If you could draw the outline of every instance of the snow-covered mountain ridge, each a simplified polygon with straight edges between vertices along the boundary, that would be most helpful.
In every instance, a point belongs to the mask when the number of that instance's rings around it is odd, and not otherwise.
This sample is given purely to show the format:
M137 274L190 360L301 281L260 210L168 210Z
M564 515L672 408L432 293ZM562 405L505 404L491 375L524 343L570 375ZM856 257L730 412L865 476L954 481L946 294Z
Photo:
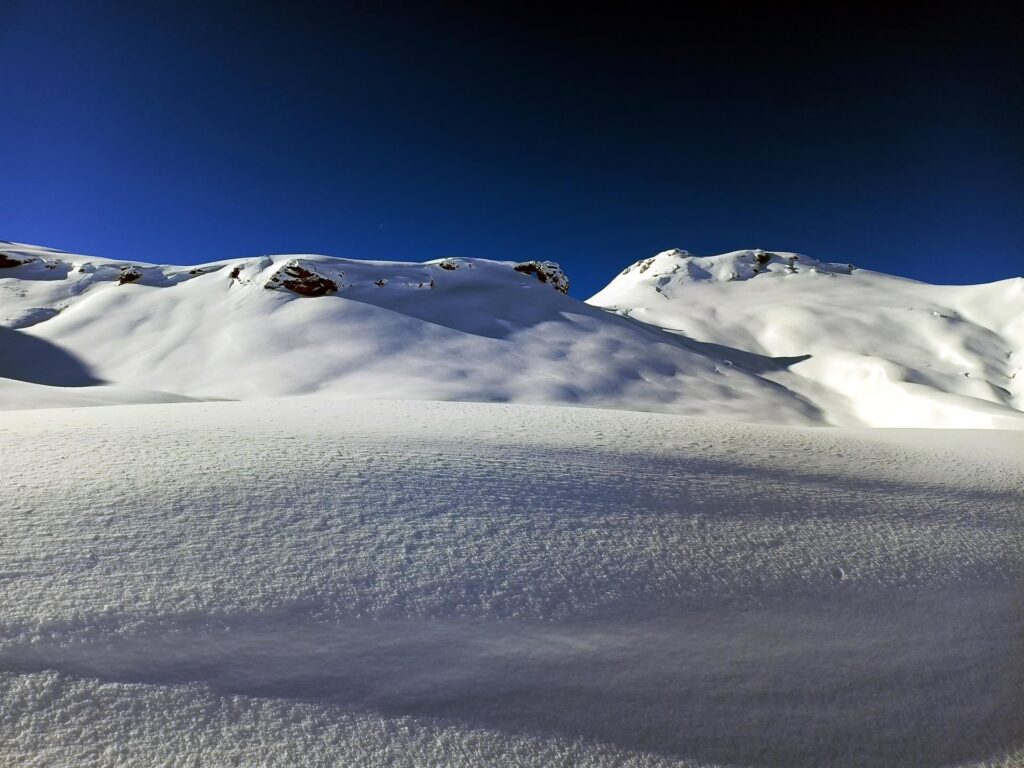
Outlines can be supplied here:
M68 308L87 291L104 283L135 284L153 287L171 287L200 276L223 271L228 278L242 285L281 290L308 297L313 297L372 286L376 288L431 289L437 286L436 277L463 268L471 269L478 263L501 264L482 260L448 258L420 264L356 260L319 256L294 257L278 256L233 259L192 266L162 265L79 256L49 249L10 243L0 251L0 269L18 269L9 276L19 279L53 283L48 290L13 290L6 293L0 311L0 323L10 328L25 328L47 319ZM530 276L564 294L568 292L569 280L559 266L551 262L528 261L508 264L516 273ZM36 297L52 305L45 307L29 306Z
M111 260L10 243L0 245L0 407L16 408L127 402L283 396L328 392L343 396L568 404L669 412L769 423L889 426L1024 427L1021 361L1024 356L1024 279L967 287L934 286L783 252L743 251L701 258L675 249L632 264L586 304L567 296L568 280L556 263L452 258L421 263L364 261L315 255L283 255L235 259L193 266L161 265Z
M815 274L852 274L857 267L851 264L825 263L801 254L766 251L760 249L738 251L712 256L701 257L680 249L670 249L649 258L639 260L624 269L615 280L615 284L635 286L652 283L655 290L670 282L688 282L708 280L719 281L747 280L764 273L796 274L803 271Z
M726 346L741 352L731 362L749 365L749 354L773 358L803 355L807 358L769 375L772 379L818 404L824 403L835 423L881 426L919 426L940 418L949 426L971 426L975 414L997 408L1023 409L1024 397L1024 278L972 286L937 286L861 269L852 265L821 262L799 254L744 250L710 257L696 257L674 249L630 266L588 302L629 317L672 331L710 351Z
M347 397L549 403L633 408L754 419L767 402L777 421L806 424L821 422L817 409L753 372L717 369L715 360L688 348L677 336L615 315L565 296L565 276L554 263L448 259L422 263L360 261L313 255L288 255L229 260L191 267L127 263L18 246L0 248L17 265L0 270L1 333L0 375L17 381L1 384L7 407L50 407L69 395L77 406L87 397L110 403L110 383L129 390L116 395L132 402L144 400L274 397L324 392Z

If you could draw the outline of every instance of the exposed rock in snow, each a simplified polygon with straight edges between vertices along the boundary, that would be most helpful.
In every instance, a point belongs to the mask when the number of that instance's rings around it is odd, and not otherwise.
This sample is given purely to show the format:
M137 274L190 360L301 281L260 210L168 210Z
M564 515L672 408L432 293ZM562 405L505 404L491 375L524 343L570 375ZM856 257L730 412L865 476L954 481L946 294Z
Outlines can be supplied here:
M25 263L26 260L21 260L12 258L0 251L0 268L11 268L19 266Z
M548 261L542 262L530 261L517 264L513 267L515 271L534 275L543 283L550 283L555 289L564 294L568 294L569 280L558 264Z
M298 260L291 260L270 276L265 287L271 289L281 287L303 296L315 297L337 292L338 288L338 283L317 273ZM344 276L344 272L339 272L336 277L340 278Z
M118 284L121 285L135 281L142 277L142 273L131 267L122 267L118 280Z

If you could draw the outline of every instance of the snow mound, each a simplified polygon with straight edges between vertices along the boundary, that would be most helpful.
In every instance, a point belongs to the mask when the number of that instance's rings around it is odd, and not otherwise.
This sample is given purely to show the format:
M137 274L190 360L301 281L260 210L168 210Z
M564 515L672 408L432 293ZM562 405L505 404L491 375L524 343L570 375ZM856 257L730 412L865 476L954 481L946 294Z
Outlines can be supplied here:
M31 354L7 354L0 344L0 376L51 386L106 383L143 392L172 393L182 397L239 399L330 392L341 396L570 404L651 410L803 424L819 423L822 416L811 406L755 371L719 366L716 359L689 347L675 335L622 318L566 296L569 281L556 263L535 261L509 262L455 258L416 263L353 260L314 255L284 255L231 260L190 267L120 262L11 245L2 249L17 264L0 275L0 323L23 344L34 344ZM44 371L31 360L52 360ZM27 407L23 396L6 407Z
M936 286L839 264L824 263L799 254L752 250L700 258L676 249L633 264L588 302L679 335L692 347L749 367L761 358L803 358L796 363L763 375L816 405L830 424L921 427L1021 427L1024 401L1024 279L1019 278L978 286Z

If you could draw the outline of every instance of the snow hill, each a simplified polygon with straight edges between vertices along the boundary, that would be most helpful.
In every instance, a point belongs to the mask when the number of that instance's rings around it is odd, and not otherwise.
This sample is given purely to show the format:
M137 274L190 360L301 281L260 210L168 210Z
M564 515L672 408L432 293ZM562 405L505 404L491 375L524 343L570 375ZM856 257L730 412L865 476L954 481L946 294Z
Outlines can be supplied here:
M272 397L323 392L346 397L569 404L700 415L756 422L810 425L1024 427L1022 378L1016 377L1024 351L1024 279L962 288L933 286L786 254L747 251L702 259L674 250L634 264L586 304L566 295L568 280L556 264L454 258L422 263L360 261L313 255L271 256L230 260L189 267L123 262L10 243L0 246L0 407L23 408L67 405Z
M857 268L849 264L824 263L800 254L747 250L704 258L674 249L630 265L588 302L679 334L687 345L772 380L818 407L829 423L842 425L979 427L1019 425L1024 399L1024 277L977 286L936 286ZM772 361L800 358L788 366L773 365Z

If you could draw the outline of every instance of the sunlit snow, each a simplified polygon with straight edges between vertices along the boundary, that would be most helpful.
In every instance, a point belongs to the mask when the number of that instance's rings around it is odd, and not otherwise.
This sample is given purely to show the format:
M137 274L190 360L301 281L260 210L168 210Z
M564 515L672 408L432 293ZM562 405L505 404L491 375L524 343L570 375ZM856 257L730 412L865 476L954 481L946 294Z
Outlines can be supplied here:
M1022 280L970 287L932 286L799 257L750 251L703 258L672 251L637 263L586 304L563 295L556 265L453 259L417 264L306 256L254 257L194 267L142 265L10 245L0 280L0 444L4 459L0 535L0 765L647 766L1016 766L1024 759L1024 441L1016 356L1022 353Z

